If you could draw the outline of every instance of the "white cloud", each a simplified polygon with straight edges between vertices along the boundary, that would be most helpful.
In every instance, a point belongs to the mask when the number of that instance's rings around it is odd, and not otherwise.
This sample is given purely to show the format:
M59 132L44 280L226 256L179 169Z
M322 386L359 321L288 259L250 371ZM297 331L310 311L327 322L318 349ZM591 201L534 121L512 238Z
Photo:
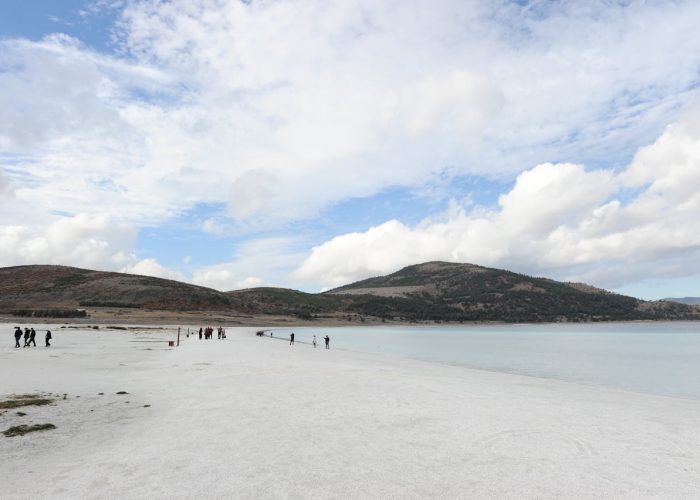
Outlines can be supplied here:
M131 226L113 222L105 215L80 214L73 217L57 217L47 224L22 225L24 224L0 225L0 265L37 264L58 264L71 265L88 268L115 269L132 260L133 256L130 252L133 247L137 231Z
M260 278L253 276L238 275L234 270L226 269L226 265L223 265L196 271L193 276L192 282L199 285L224 291L256 287L264 285L264 281Z
M696 178L696 135L689 120L670 128L620 175L563 162L620 167L641 144L652 141L696 94L700 64L700 3L691 1L627 2L542 2L523 7L516 2L359 0L351 2L301 1L175 0L168 2L103 2L94 5L125 8L117 29L121 53L103 55L62 34L39 41L0 40L0 195L11 185L15 200L0 205L2 237L12 248L0 250L2 263L55 262L115 269L137 266L135 234L141 227L154 227L199 204L225 204L238 226L222 218L205 221L202 230L216 233L243 226L251 235L314 215L347 199L372 195L395 186L419 189L443 176L476 175L514 178L522 168L539 165L521 174L511 192L502 195L498 210L467 210L456 205L447 215L412 228L395 221L356 235L341 236L317 248L298 275L328 285L428 257L511 265L522 270L547 271L612 281L623 279L612 264L637 262L663 259L669 272L682 272L671 260L694 251L688 215L698 202L690 191ZM264 283L280 283L301 260L299 246L264 247L270 262L244 250L219 282L233 284L257 275ZM65 239L50 228L65 225L70 236L81 223L87 233ZM408 251L393 247L393 240L411 242ZM204 270L193 279L217 281ZM142 268L168 274L150 262ZM572 260L578 263L576 269L561 269Z
M57 264L74 266L91 269L108 270L159 277L183 281L187 278L182 274L164 267L152 258L139 260L134 253L137 231L133 226L116 222L106 215L79 214L72 217L54 217L47 223L16 225L0 225L0 266L43 264Z
M213 219L209 218L201 222L201 227L204 232L215 235L221 235L224 233L225 229L220 223Z
M120 269L120 272L141 275L150 276L174 280L181 281L186 281L185 275L162 266L156 259L148 258L139 261Z
M0 204L2 204L13 198L14 198L14 191L10 182L9 178L0 170Z
M277 238L273 237L247 241L237 247L231 262L201 268L194 270L191 281L196 284L214 288L224 291L265 285L270 286L280 286L284 283L288 283L290 272L302 262L305 254L297 248L299 242L291 238Z
M411 229L395 219L364 232L338 236L315 248L296 272L296 278L326 286L336 286L371 276L392 272L406 265L432 260L467 262L512 269L523 272L591 282L600 286L615 287L656 277L679 277L698 273L700 258L700 196L697 191L700 181L700 128L692 119L669 127L655 143L641 149L629 167L616 175L609 171L587 171L577 164L543 164L521 174L511 190L500 197L498 209L485 210L478 207L470 213L456 205L439 219L431 219ZM618 199L629 186L640 189L627 203Z
M342 2L316 0L259 2L178 0L170 2L127 2L118 30L127 59L95 53L63 34L38 42L7 40L0 42L0 148L17 156L10 165L25 174L13 179L22 200L41 198L41 207L73 213L89 212L99 200L102 212L138 226L157 224L198 203L227 203L230 215L258 227L316 215L323 208L349 198L371 195L393 185L418 187L447 168L454 174L511 175L522 167L560 158L567 160L615 158L629 154L641 138L651 138L689 97L700 67L700 35L694 23L700 13L697 2L662 2L622 5L591 1L584 6L562 3L526 8L514 3L475 2L418 0L408 5L398 0Z

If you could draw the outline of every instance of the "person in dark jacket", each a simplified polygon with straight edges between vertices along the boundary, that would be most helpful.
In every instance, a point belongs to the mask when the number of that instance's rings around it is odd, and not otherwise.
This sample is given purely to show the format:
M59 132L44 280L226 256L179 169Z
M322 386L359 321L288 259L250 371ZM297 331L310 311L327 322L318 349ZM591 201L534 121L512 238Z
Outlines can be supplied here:
M295 334L292 332L290 335L290 345L294 345L294 340Z
M30 333L30 329L29 328L25 328L24 333L24 343L23 347L27 347L29 344Z
M31 328L30 333L30 337L28 345L32 345L31 344L36 347L36 343L35 339L36 335L36 332L34 328Z
M14 334L15 339L16 343L15 348L19 348L21 347L20 342L21 337L22 339L22 331L20 327L14 327L16 328Z
M201 328L200 326L199 333L199 339L202 340L203 330L202 326Z
M330 339L328 335L327 334L324 338L325 342L325 348L328 349L329 349L329 345Z
M45 347L49 347L51 345L50 342L52 335L50 330L48 330L46 331L45 342Z

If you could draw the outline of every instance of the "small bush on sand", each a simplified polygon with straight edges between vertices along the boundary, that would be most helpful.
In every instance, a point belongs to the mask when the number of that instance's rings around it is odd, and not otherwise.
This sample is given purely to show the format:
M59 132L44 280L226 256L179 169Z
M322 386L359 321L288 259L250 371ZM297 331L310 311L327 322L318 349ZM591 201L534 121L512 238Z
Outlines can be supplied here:
M43 431L55 429L56 427L54 424L48 423L46 424L24 425L14 426L2 432L5 437L11 437L24 435L31 432Z
M39 406L48 405L54 401L51 399L45 398L40 395L28 394L12 396L8 399L0 402L0 409L10 409L28 406Z

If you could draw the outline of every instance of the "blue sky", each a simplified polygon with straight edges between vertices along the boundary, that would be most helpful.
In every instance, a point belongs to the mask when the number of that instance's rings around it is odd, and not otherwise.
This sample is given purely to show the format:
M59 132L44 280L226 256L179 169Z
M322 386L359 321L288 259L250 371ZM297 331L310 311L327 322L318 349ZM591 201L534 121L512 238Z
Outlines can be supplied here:
M82 0L4 0L0 8L0 32L3 38L23 38L35 41L39 41L46 36L55 33L66 33L78 39L86 45L102 51L111 51L115 48L112 43L111 30L118 17L120 10L116 7L121 2L113 2L113 8L109 2L100 3Z
M221 289L271 285L317 291L427 260L469 262L564 280L579 281L645 298L700 295L700 201L690 186L700 181L700 117L697 96L700 79L700 5L689 1L623 2L429 1L270 1L6 0L0 10L0 265L53 263L171 277Z

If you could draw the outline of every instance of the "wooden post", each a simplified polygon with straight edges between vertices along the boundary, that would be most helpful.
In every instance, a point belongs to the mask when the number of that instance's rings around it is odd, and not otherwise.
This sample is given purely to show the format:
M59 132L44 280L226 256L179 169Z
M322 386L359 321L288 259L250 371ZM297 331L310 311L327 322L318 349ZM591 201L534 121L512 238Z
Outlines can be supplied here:
M179 346L180 340L180 327L178 327L178 333L177 342L177 346Z

